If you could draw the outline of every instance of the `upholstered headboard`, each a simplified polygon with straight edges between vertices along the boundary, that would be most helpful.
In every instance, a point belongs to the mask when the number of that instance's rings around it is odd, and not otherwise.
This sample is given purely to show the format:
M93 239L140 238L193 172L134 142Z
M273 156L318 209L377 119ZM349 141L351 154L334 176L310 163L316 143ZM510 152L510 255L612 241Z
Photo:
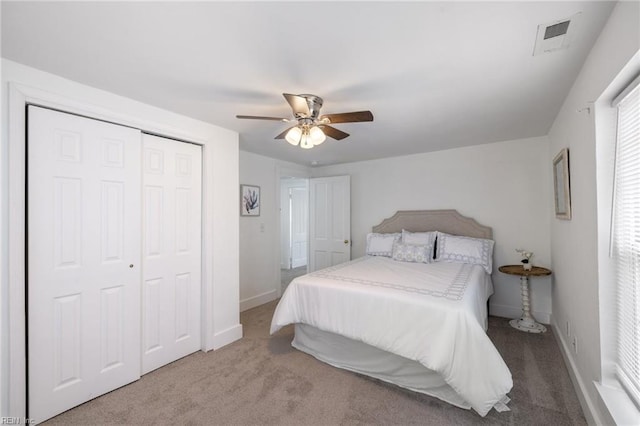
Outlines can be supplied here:
M404 229L411 232L430 231L439 231L454 235L467 236L477 238L492 239L492 228L480 224L472 218L466 217L460 214L455 210L451 209L449 210L415 210L399 211L389 218L385 219L379 224L373 227L372 231L378 233L387 233L400 232Z

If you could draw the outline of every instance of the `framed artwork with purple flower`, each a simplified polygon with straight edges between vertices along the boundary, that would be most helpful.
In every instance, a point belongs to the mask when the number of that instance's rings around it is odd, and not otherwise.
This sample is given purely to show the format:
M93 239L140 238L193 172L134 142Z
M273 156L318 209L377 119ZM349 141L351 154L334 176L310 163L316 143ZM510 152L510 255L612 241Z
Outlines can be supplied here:
M260 216L260 205L261 201L260 196L260 187L253 185L248 185L240 184L240 192L241 216Z

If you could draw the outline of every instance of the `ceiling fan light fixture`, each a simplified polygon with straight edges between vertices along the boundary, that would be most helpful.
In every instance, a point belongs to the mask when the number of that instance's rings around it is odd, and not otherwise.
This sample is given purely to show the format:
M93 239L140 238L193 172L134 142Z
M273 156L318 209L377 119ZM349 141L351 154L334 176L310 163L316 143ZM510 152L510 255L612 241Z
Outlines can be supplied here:
M301 138L303 133L301 127L297 126L290 129L285 136L285 139L292 145L296 146L301 142Z
M318 96L309 94L301 94L297 95L282 93L291 108L294 118L290 119L278 117L235 115L240 119L250 119L280 121L297 124L277 135L275 139L284 139L293 146L300 146L306 150L323 143L327 137L337 140L341 140L349 136L349 134L333 127L333 124L365 122L373 121L373 115L370 110L319 115L324 100Z
M325 141L326 140L326 136L320 127L314 126L309 131L309 135L314 146L315 145L319 145Z
M326 136L322 130L316 126L310 126L306 124L303 124L290 129L285 136L285 139L292 145L296 146L300 145L300 148L309 149L324 142L326 140Z

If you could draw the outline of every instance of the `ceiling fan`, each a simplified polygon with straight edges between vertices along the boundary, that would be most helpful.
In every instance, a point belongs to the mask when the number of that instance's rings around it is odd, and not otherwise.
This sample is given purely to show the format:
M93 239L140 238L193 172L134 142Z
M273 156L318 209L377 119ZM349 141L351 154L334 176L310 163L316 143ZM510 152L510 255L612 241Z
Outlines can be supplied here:
M285 130L274 138L277 139L285 139L293 145L299 145L303 148L309 149L324 142L327 136L337 140L345 139L349 134L329 125L330 124L373 121L373 114L369 111L362 111L319 115L323 102L319 96L308 94L302 94L298 95L283 93L283 95L291 107L294 117L293 119L286 118L242 115L235 115L240 119L251 119L280 121L290 123L296 123L296 125Z

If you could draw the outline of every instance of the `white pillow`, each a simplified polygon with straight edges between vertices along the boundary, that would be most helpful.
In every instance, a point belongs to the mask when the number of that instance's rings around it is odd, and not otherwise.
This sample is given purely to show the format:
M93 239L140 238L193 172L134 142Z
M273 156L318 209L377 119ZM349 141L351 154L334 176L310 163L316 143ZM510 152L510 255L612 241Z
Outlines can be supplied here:
M421 263L430 263L431 261L433 251L430 245L406 244L399 242L394 243L392 256L393 260L399 261Z
M395 233L381 234L377 233L367 233L366 250L366 255L392 257L393 244L401 238L401 233Z
M491 274L492 270L492 260L494 240L449 235L445 233L437 232L437 242L436 261L459 263L477 264L483 266L486 272Z
M434 247L437 233L436 231L422 232L412 232L402 229L402 243L409 244L424 245L428 246L430 255L428 264L432 262L434 257Z
M436 236L436 231L426 232L412 232L402 229L402 243L407 244L428 245L433 246Z

